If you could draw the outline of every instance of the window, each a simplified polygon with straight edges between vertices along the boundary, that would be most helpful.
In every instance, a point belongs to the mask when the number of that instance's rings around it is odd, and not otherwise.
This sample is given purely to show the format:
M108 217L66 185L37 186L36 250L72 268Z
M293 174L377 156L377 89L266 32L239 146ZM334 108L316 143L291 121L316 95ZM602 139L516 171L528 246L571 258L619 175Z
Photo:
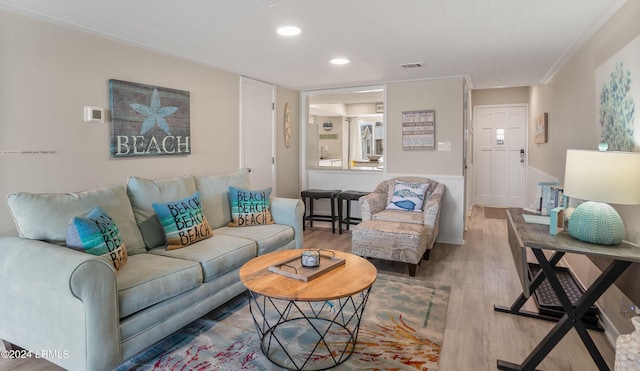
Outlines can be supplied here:
M497 129L496 132L496 144L499 145L504 145L505 143L505 130L503 129Z
M352 170L382 170L384 166L385 127L384 122L384 113L380 113L380 107L384 107L384 87L370 87L365 90L361 88L355 89L337 89L301 94L306 106L309 120L305 126L306 135L305 150L307 168L326 168Z
M370 157L377 156L379 157L383 155L383 147L384 129L382 121L382 114L380 117L370 118L358 118L361 134L360 138L362 150L360 159L367 159Z

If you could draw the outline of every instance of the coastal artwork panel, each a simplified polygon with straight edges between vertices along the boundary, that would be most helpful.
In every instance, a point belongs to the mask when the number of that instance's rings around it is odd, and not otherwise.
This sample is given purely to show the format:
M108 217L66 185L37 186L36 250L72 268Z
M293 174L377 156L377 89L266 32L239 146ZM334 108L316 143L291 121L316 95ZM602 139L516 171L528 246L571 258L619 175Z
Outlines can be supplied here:
M601 143L608 143L608 150L619 151L640 151L640 119L636 111L640 103L640 36L628 44L595 70L596 116L596 124Z
M548 113L544 113L534 118L535 128L535 134L534 141L536 144L540 144L547 143L548 139L547 135L548 131Z
M111 123L111 141L110 145L112 157L127 157L177 155L187 155L191 153L190 129L190 93L186 91L137 83L111 79L109 83L109 88Z
M402 140L403 150L435 150L435 110L422 110L418 111L402 111Z

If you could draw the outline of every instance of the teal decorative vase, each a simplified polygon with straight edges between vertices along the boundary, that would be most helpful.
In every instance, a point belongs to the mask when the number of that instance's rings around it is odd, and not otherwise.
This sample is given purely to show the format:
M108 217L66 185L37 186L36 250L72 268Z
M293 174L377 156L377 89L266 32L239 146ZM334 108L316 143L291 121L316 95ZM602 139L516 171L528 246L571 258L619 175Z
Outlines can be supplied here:
M598 145L598 148L601 153L602 152L606 152L608 149L608 143L603 142Z
M615 209L606 203L589 201L581 204L573 211L569 220L568 227L568 231L571 236L579 240L591 243L605 245L614 245L619 244L623 241L625 234L624 225L622 219Z

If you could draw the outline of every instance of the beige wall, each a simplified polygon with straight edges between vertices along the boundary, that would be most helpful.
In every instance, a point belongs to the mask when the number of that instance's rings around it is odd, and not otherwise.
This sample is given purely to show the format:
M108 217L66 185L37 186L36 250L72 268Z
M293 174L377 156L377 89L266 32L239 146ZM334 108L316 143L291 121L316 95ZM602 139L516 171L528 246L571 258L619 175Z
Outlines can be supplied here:
M385 159L388 173L454 175L461 176L463 167L463 99L464 95L462 78L416 81L412 82L390 83L387 87L387 119L388 123L387 136L388 155ZM402 111L424 110L435 109L435 130L436 150L402 150ZM451 142L452 152L445 152L437 151L437 142Z
M56 151L51 154L0 154L0 196L19 191L38 192L73 192L113 184L125 184L128 176L134 175L150 178L169 177L187 174L220 174L239 168L239 76L203 65L7 12L0 10L0 151ZM165 156L150 158L111 158L109 152L109 124L83 123L83 106L98 106L108 109L108 79L117 79L190 91L192 154L188 156ZM277 153L282 161L277 168L279 194L294 196L298 195L298 145L296 141L298 130L298 92L277 88ZM293 145L286 150L283 143L282 120L285 101L289 103L292 111ZM0 207L0 235L14 234L14 226L6 207Z
M277 196L282 197L299 198L300 194L300 186L299 181L300 177L299 164L300 143L299 124L299 91L277 87L276 94L276 140L277 146L276 150ZM284 114L285 104L288 104L290 109L290 126L292 130L290 145L287 149L284 142Z
M565 154L567 149L573 148L584 149L596 149L600 139L596 129L596 98L594 73L596 68L603 63L640 34L640 23L636 20L640 11L640 1L627 1L616 14L583 45L546 86L535 86L531 88L530 101L530 123L533 117L543 112L549 112L549 141L545 144L532 144L534 135L529 134L529 165L562 180L564 176ZM624 334L633 330L629 320L624 318L620 313L623 300L626 300L617 289L611 288L599 302L603 310L618 331ZM640 304L640 266L634 264L617 283L636 304ZM627 238L635 243L640 243L640 206L619 208L627 229ZM599 272L589 260L580 256L572 256L567 258L572 268L585 283L593 281Z
M480 89L472 90L472 99L471 99L473 106L478 105L513 104L528 103L529 99L529 87L514 87L510 88Z

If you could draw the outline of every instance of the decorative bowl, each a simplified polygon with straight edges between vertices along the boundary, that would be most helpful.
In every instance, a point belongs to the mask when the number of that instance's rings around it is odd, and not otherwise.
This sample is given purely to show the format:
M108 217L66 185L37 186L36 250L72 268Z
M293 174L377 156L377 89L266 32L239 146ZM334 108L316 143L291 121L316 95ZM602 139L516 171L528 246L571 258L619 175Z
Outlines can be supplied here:
M379 161L379 160L381 157L381 155L368 155L367 158L371 161Z

